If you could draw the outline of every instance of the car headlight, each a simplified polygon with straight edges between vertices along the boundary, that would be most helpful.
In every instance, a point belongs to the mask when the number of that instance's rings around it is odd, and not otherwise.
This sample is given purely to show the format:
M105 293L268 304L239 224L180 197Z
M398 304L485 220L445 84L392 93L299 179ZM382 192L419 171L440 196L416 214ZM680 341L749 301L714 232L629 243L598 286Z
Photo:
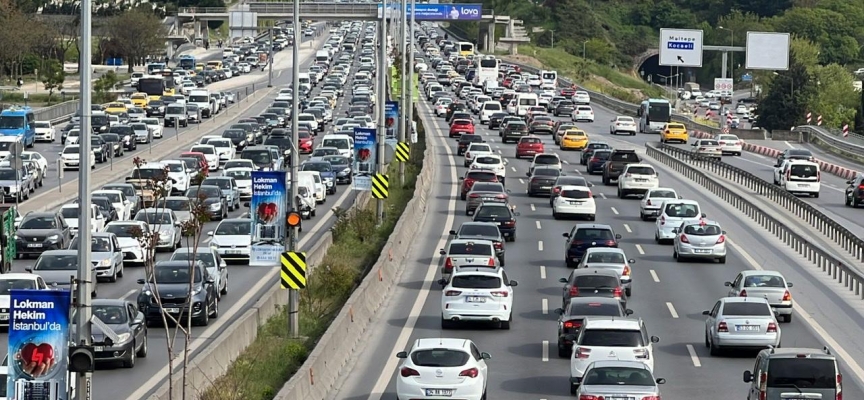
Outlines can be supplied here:
M196 295L202 292L202 288L203 287L199 286L195 288L194 287L192 294L195 295Z
M47 240L51 241L55 241L60 239L60 236L56 234L55 235L51 235L46 238Z
M126 332L128 333L123 333L116 335L118 336L118 340L117 343L123 343L127 341L131 338L131 333Z
M173 237L174 233L174 231L173 230L169 230L165 229L167 230L160 230L160 236L167 237Z
M346 167L339 173L345 175L346 175L351 173L351 169Z
M241 141L239 145L241 146L245 146L246 145L246 141L244 140L242 141Z
M151 296L152 294L153 293L149 290L144 290L143 293L143 295L147 296Z
M221 203L214 203L210 205L210 209L213 210L219 210L221 207Z
M105 267L107 267L111 265L111 260L109 259L104 259L99 262L98 266Z

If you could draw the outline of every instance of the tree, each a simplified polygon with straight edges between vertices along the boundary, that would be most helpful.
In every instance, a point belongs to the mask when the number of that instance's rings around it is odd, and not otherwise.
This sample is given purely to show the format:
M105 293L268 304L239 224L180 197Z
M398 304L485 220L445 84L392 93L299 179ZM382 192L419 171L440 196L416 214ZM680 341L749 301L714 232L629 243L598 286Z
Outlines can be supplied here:
M152 54L161 53L166 34L164 27L159 19L151 12L147 12L140 9L135 9L111 18L106 28L113 45L113 49L119 53L125 60L128 66L128 72L132 74L135 61Z
M45 63L43 69L41 79L45 89L49 91L48 100L50 104L52 94L56 90L62 90L66 75L62 64L56 60L52 59Z
M808 111L816 115L822 115L825 126L839 127L854 120L858 109L860 100L859 95L853 88L853 77L845 68L837 64L832 64L825 66L815 66L811 72L811 80L817 84L817 90L813 91L813 96L807 103Z
M836 11L820 8L792 8L781 15L772 19L772 23L778 32L789 32L798 36L812 41L820 46L821 50L819 59L822 64L836 63L841 64L846 64L858 58L859 52L859 45L855 37L857 21L851 20L845 15Z
M96 95L93 101L106 102L111 101L113 96L111 92L113 91L115 87L120 81L116 74L112 71L108 71L95 81L93 85L93 89Z
M770 130L787 130L794 126L800 125L804 120L807 109L807 101L810 97L813 85L810 81L810 76L805 66L792 57L789 70L781 72L771 81L767 92L759 104L758 126Z

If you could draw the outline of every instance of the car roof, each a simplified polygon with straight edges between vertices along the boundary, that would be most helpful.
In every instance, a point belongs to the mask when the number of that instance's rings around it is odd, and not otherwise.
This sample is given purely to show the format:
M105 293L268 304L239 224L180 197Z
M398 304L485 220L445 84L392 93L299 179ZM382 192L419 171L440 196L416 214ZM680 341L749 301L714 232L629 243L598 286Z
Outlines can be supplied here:
M60 250L47 250L43 252L40 256L40 257L48 255L48 256L55 255L77 255L78 251L79 250L75 250L64 249Z
M39 276L29 273L6 273L4 274L0 274L0 280L25 279L34 280Z
M586 249L586 254L596 252L601 253L618 253L625 254L624 250L620 248L606 247L590 247Z
M484 275L489 276L502 277L503 273L503 268L499 266L494 266L494 267L482 265L462 265L454 268L453 272L453 276L458 275Z
M798 355L806 355L802 358L812 358L836 360L835 356L831 354L827 347L822 349L812 348L781 347L762 350L767 354L769 358L799 358ZM769 365L769 374L770 372L770 363Z
M490 246L494 245L492 241L479 239L455 239L450 242L450 245L457 244L466 244L470 243L477 244L482 244Z
M574 227L578 230L581 229L607 229L612 230L612 228L610 225L602 224L589 224L585 223L587 224L578 224Z
M767 270L745 270L740 272L744 276L751 276L762 275L775 276L780 277L785 279L785 277L781 273L777 271Z
M498 223L485 222L465 221L460 226L460 230L462 227L471 226L487 226L498 227Z
M646 363L639 361L613 360L602 360L598 361L595 361L588 365L588 369L595 368L618 368L639 369L643 369L650 370Z
M634 330L641 330L642 321L638 318L624 317L600 316L587 316L584 321L583 325L583 329L611 329Z
M470 347L470 340L466 339L448 338L424 338L422 339L417 339L414 344L412 351L434 349L442 348L468 350Z
M749 303L755 302L765 304L769 304L767 298L753 297L725 297L718 300L724 304L729 303L746 303L751 302Z
M562 185L561 188L562 191L567 190L574 190L587 191L591 191L589 190L591 189L586 186L568 185Z
M669 199L663 201L663 204L668 204L666 203L673 204L686 204L699 205L698 201L694 200L686 199Z

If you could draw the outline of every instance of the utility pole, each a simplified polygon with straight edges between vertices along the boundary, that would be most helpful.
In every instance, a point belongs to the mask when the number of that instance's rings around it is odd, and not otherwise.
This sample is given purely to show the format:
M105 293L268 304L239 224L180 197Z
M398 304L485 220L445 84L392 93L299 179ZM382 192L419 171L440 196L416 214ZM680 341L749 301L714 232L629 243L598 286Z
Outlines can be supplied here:
M406 125L410 127L410 123L407 119L407 112L406 107L407 103L407 73L406 69L411 67L408 64L408 53L411 52L407 47L407 4L407 0L401 0L400 15L400 27L399 52L401 55L399 62L401 84L400 91L401 98L399 104L399 121L398 142L405 142ZM405 170L405 162L399 162L399 184L404 186Z
M297 200L298 194L298 165L299 161L298 148L298 139L299 125L297 117L299 113L299 75L300 71L299 50L300 43L302 39L300 25L300 1L294 1L292 21L293 31L292 62L292 112L291 117L292 149L290 157L290 209L295 212L299 211L300 205ZM291 337L299 337L299 294L297 290L289 289L289 307L288 326ZM298 231L297 227L290 227L287 237L288 242L286 247L288 251L296 251Z
M81 37L79 71L81 75L80 90L80 108L81 112L79 150L79 199L77 268L77 285L73 285L77 293L75 305L77 310L75 323L77 327L74 340L75 345L92 345L91 334L91 289L95 282L91 282L91 222L90 218L91 200L90 196L91 154L91 146L92 126L91 122L92 62L91 1L82 1L80 5ZM75 397L79 400L89 400L91 396L91 386L92 372L80 372L75 375L76 387Z
M387 47L388 43L387 26L388 6L386 0L382 0L382 17L379 28L379 49L377 89L378 107L377 157L377 168L376 173L385 173L384 168L384 157L386 133L387 128L386 125L385 110L387 86L386 82L388 62ZM377 199L377 220L379 225L383 222L384 212L384 199Z
M273 67L273 59L274 55L273 50L273 27L269 27L269 51L268 60L269 64L268 79L268 83L267 87L272 89Z
M404 91L407 93L406 98L406 105L402 106L406 109L407 115L407 129L412 132L412 139L413 137L413 114L414 110L413 97L413 91L417 89L413 86L414 74L414 43L415 37L414 33L415 25L415 12L416 0L411 0L411 5L410 20L408 24L409 28L409 45L407 50L408 52L408 76L407 81L403 83ZM403 133L403 140L405 136Z

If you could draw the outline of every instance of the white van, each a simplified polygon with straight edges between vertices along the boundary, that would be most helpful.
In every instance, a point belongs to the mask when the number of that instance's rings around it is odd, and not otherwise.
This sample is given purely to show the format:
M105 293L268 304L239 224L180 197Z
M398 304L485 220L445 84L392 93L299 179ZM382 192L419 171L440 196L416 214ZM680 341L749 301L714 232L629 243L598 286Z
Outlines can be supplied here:
M517 116L524 116L527 114L527 110L531 107L539 105L539 98L538 94L534 93L517 93L516 99L516 106Z
M813 197L818 198L821 187L821 171L818 163L810 161L797 159L786 159L780 165L775 165L774 172L774 183L785 188L789 192L795 194L805 194Z
M311 78L309 73L299 73L298 76L299 84L300 86L304 85L308 85L310 86L312 85Z
M488 95L493 91L498 88L499 88L499 83L495 80L487 80L483 82L482 90L483 88L484 93Z
M318 171L298 171L298 181L303 181L308 182L311 178L312 182L311 186L314 188L314 193L315 199L318 204L322 204L326 201L327 193L327 189L325 184Z
M342 134L330 134L324 136L320 147L334 147L338 149L341 156L352 158L353 156L354 140L351 136Z
M316 53L315 61L317 62L321 62L328 63L329 65L331 53L327 50L318 50Z
M498 112L502 112L502 107L499 101L487 101L482 104L480 112L480 120L481 124L485 124L489 122L491 115Z
M315 185L314 178L308 174L303 174L302 172L298 174L298 193L303 203L309 210L308 214L302 216L308 219L316 215L317 203L315 193ZM286 182L288 182L290 187L291 173L286 173Z

